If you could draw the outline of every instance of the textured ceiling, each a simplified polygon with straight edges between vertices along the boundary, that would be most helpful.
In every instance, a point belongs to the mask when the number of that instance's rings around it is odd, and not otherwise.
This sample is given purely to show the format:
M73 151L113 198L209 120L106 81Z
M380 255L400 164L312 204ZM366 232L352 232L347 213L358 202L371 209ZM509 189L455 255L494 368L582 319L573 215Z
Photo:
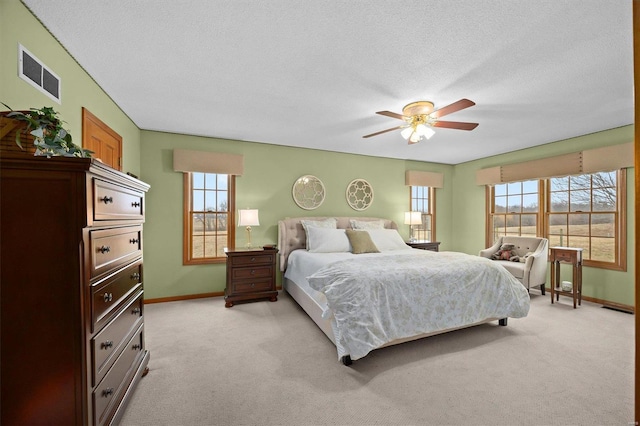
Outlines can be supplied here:
M169 0L112 2L101 0L22 0L129 117L142 129L396 158L454 164L626 125L633 124L632 0L568 0L517 1L507 0L302 1L228 0ZM439 128L430 140L409 146L396 131L364 140L361 136L402 124L399 120L374 114L381 109L400 112L405 104L418 100L432 100L439 108L462 98L472 99L477 105L447 116L445 120L479 122L472 132Z

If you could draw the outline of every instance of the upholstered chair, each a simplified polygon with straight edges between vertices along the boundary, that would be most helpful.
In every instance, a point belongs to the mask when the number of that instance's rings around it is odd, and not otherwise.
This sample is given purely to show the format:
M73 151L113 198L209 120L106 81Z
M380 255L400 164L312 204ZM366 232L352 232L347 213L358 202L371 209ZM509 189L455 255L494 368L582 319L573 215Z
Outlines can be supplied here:
M505 268L517 279L523 284L528 291L533 287L540 287L541 294L545 295L545 287L547 275L548 259L548 240L544 238L532 237L505 236L499 238L494 245L479 252L479 256L491 259L492 255L498 252L503 244L513 244L515 253L520 258L524 259L525 262L504 260L493 260Z

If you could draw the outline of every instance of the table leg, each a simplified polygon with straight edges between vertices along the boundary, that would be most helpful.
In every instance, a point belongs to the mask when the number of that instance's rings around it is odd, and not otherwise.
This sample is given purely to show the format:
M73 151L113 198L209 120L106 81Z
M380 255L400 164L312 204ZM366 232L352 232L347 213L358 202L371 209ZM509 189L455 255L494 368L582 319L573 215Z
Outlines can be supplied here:
M578 283L579 294L578 295L578 304L581 305L582 291L582 265L580 262L577 267Z
M555 285L556 281L555 274L556 265L554 261L552 261L551 264L551 271L550 275L551 287L550 291L551 301L552 305L554 302Z

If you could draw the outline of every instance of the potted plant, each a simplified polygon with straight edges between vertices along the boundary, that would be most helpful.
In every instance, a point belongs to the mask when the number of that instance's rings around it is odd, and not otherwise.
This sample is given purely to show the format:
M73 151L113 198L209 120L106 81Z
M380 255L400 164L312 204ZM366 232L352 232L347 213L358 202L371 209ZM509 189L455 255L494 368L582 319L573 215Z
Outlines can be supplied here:
M11 110L11 112L3 114L5 117L27 123L24 133L28 133L34 137L35 156L47 156L48 158L54 156L77 157L89 158L93 152L75 145L72 141L72 136L67 130L63 128L63 121L58 117L58 113L52 107L32 108L28 111L14 111L4 103L3 105ZM16 132L15 142L20 149L24 150L21 141L21 131Z

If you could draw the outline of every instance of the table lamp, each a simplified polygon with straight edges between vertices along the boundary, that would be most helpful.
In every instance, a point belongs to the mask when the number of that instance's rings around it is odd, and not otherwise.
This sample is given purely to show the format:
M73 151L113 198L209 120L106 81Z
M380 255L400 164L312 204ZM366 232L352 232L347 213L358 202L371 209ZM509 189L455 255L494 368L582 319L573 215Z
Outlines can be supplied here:
M411 211L409 212L405 212L405 218L404 223L410 226L410 242L415 242L416 240L413 235L413 226L416 225L422 224L422 213L418 211Z
M259 217L257 209L245 209L243 210L239 210L239 215L238 226L246 226L247 234L247 241L246 248L252 248L251 237L251 226L259 226Z

